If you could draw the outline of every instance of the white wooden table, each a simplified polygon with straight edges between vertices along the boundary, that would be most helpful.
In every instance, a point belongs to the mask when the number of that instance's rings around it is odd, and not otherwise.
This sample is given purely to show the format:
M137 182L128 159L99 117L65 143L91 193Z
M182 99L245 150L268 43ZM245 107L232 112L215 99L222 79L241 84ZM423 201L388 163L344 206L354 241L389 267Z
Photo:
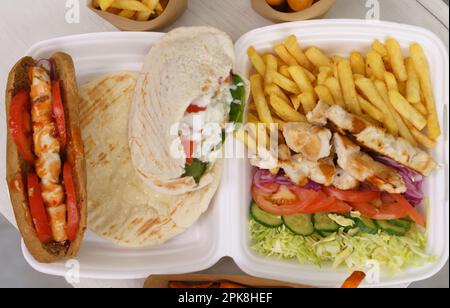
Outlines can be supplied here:
M71 0L67 2L78 1L81 9L80 24L70 24L66 22L66 1L62 0L2 0L0 8L0 93L4 93L7 75L12 66L26 51L31 46L39 41L60 36L92 32L117 31L114 27L84 7L85 0ZM223 30L236 39L246 32L259 27L273 24L257 14L251 9L250 0L190 0L187 12L174 24L166 29L160 30L165 32L175 27L180 26L210 25ZM449 43L449 15L448 6L440 0L378 0L380 5L381 19L391 21L421 26L430 30L440 37L448 49ZM335 6L324 18L352 18L365 19L368 10L366 6L367 0L338 0ZM5 181L5 162L0 160L0 211L15 227L15 222L7 195L7 189ZM142 286L142 281L83 281L81 286ZM210 272L239 272L230 260L226 260L220 265L210 270ZM0 107L0 122L2 126L0 133L0 150L5 151L5 111Z

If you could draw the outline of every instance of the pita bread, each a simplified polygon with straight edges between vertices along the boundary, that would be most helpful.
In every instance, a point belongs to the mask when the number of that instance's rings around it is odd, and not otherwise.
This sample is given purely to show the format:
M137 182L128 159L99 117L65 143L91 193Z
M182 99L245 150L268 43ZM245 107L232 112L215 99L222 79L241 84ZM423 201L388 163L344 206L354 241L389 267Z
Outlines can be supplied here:
M80 102L81 122L87 163L88 191L88 227L98 235L120 245L134 247L158 245L185 231L206 211L218 187L221 176L223 161L218 161L210 171L214 181L204 189L178 196L171 196L158 193L151 189L144 183L132 164L127 136L128 118L138 74L129 72L105 75L81 87L80 92Z
M129 141L133 163L144 181L151 187L157 191L172 194L182 194L204 188L215 180L215 176L211 174L214 168L213 164L202 178L198 185L192 177L182 177L185 172L185 157L177 157L173 154L175 149L182 152L182 145L177 133L173 133L173 125L179 122L183 117L191 102L204 96L206 92L219 89L221 79L225 79L231 72L235 59L233 43L230 37L225 33L210 27L192 27L176 29L164 36L161 41L152 48L146 60L138 80L130 114Z

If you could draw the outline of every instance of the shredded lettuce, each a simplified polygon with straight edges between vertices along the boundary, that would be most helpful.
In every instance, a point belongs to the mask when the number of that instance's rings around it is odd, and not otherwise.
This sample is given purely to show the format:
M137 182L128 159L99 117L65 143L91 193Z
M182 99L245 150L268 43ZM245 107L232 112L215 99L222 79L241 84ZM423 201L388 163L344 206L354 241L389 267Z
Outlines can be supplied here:
M254 244L251 248L264 255L284 259L295 259L302 264L313 264L320 267L330 265L334 268L347 267L348 269L365 271L367 260L378 261L381 267L385 269L391 274L397 273L411 266L419 266L427 262L433 262L434 258L426 254L426 235L423 229L414 225L405 237L392 236L382 232L376 235L366 234L359 232L349 235L342 230L325 238L315 235L305 237L296 235L287 229L284 225L278 228L268 228L250 219L250 233Z

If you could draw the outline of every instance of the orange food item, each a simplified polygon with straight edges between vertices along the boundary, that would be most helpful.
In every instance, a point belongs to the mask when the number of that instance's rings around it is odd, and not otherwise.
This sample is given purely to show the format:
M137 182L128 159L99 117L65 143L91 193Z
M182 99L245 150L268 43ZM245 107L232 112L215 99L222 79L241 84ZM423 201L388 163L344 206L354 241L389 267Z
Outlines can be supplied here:
M287 1L290 8L294 11L299 11L303 10L312 6L313 2L313 0L289 0Z
M354 272L344 283L341 288L346 289L354 289L358 288L366 277L366 274L362 272L356 271L358 272Z
M266 0L267 3L272 6L279 6L285 3L285 0Z

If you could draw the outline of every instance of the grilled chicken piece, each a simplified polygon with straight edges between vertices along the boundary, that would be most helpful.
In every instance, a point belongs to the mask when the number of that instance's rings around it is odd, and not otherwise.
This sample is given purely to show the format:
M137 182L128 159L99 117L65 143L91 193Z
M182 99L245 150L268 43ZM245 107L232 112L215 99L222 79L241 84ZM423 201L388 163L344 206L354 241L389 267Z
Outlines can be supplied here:
M327 112L330 107L331 106L321 101L319 101L315 108L310 112L307 115L307 119L309 123L320 126L324 126L326 125L328 121L327 116Z
M342 107L335 105L327 108L325 104L320 104L310 113L308 119L315 119L316 123L322 123L325 118L342 134L350 134L354 136L358 144L382 156L388 157L397 162L428 177L438 166L432 157L427 153L419 148L412 145L404 138L392 136L383 129L372 125L363 119L345 111Z
M360 183L357 179L352 176L340 167L337 167L336 170L333 180L333 186L341 190L351 190L356 189L359 187Z
M330 156L331 148L330 142L333 134L327 129L319 126L314 126L307 123L286 123L283 128L283 135L289 148L295 152L301 155L308 160L313 161L317 161L320 159Z
M337 133L334 136L334 143L338 159L338 165L350 175L361 182L366 182L373 186L374 188L394 194L398 194L406 192L407 188L403 179L397 172L396 170L374 160L367 154L360 151L360 147L347 138Z
M61 170L60 144L56 137L56 130L54 121L52 115L52 108L51 81L50 77L46 70L40 67L31 67L29 71L29 76L31 83L31 89L30 96L32 104L31 108L31 112L33 127L33 140L35 153L38 158L35 166L36 172L41 181L42 197L47 209L54 240L60 242L67 240L66 227L66 207L64 203L64 191L60 182Z
M301 185L306 185L309 178L313 181L326 186L330 186L333 182L335 172L335 168L332 157L326 158L316 161L311 161L307 159L300 154L298 154L291 156L289 148L285 145L280 145L279 150L279 167L284 170L285 174L296 184Z

